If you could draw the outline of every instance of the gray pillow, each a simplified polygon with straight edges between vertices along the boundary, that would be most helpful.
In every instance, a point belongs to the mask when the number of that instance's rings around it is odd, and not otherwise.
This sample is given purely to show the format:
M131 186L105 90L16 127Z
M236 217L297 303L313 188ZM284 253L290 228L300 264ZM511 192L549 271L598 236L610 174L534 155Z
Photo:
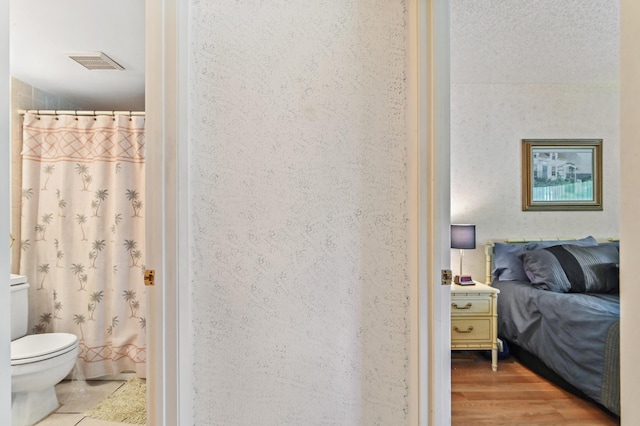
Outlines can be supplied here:
M572 293L608 293L617 292L619 287L618 281L615 277L615 270L612 271L612 265L618 265L619 259L619 250L613 245L581 247L577 245L563 244L526 252L518 256L522 259L524 268L529 279L534 286L555 292Z
M589 236L581 239L573 240L538 241L523 243L501 243L495 242L493 250L493 254L494 263L492 272L493 278L502 281L529 281L519 256L527 251L545 248L556 245L571 244L582 246L595 246L598 244L596 238Z

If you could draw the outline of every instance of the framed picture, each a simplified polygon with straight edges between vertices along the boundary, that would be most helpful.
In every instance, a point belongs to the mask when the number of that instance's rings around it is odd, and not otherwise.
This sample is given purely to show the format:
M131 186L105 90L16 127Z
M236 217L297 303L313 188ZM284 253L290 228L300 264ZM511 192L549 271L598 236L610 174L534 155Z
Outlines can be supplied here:
M565 211L588 210L602 210L602 139L568 140L557 140L523 139L522 144L522 211Z

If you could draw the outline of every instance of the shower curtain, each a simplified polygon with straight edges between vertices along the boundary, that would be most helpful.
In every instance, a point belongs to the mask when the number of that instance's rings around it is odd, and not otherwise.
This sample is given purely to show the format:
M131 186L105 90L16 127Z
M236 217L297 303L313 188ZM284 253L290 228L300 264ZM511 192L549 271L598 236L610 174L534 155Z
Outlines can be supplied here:
M29 321L30 333L66 332L76 334L80 340L78 367L87 379L134 370L140 378L145 376L146 362L144 260L144 117L119 115L115 116L53 116L24 114L22 159L23 163L20 273L29 277Z

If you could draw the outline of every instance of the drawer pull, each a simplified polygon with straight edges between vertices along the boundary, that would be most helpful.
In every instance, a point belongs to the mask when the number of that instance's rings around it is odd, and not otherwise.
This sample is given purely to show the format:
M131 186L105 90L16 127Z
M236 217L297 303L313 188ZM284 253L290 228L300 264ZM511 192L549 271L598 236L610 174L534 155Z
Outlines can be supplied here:
M466 309L470 309L472 307L472 303L470 302L468 302L465 306L461 307L460 307L455 303L453 303L451 304L452 308L460 310Z
M470 325L466 331L465 330L461 330L456 326L453 327L454 331L458 332L456 333L461 333L465 334L470 333L472 332L474 328Z

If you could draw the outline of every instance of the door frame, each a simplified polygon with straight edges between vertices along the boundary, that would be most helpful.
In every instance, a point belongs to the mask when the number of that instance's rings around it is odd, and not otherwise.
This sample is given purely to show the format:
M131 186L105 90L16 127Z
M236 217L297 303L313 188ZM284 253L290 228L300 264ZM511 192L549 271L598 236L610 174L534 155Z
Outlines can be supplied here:
M409 206L411 213L409 262L412 273L411 280L409 394L410 425L447 425L451 423L450 334L450 286L441 286L441 269L450 269L449 225L450 221L450 142L450 119L449 10L450 0L409 0L408 7L408 92L410 141L409 158Z
M9 259L10 253L7 238L10 234L10 176L10 117L9 106L10 102L9 41L9 0L0 0L0 28L7 29L0 32L0 85L0 93L5 93L4 101L0 102L0 169L2 174L0 178L0 205L5 207L0 209L0 269L0 276L8 277L10 272ZM9 420L11 411L11 381L10 358L10 286L0 284L0 413L9 413Z
M428 182L436 182L431 186L430 207L430 224L432 228L429 237L431 266L429 276L432 283L430 297L433 324L431 336L434 346L434 360L430 363L432 382L429 392L434 402L432 420L432 425L451 425L451 324L450 299L451 285L442 285L442 269L451 269L450 225L451 221L450 204L450 18L450 0L432 0L431 24L430 79L431 104L430 149L429 164L426 168L430 175Z
M148 385L147 406L147 425L162 425L193 424L192 377L191 361L193 354L190 300L191 282L189 271L189 197L188 170L189 160L188 121L188 2L179 0L147 0L145 4L145 86L147 181L146 201L147 229L146 236L147 268L156 270L156 286L147 287L148 347L150 356L147 368Z
M637 119L637 114L640 107L640 80L638 76L640 72L640 32L637 22L640 17L640 4L635 0L621 0L620 5L620 147L621 154L620 163L621 176L620 187L620 309L620 363L621 421L623 426L637 424L640 417L640 406L637 402L640 397L640 389L637 384L640 380L640 371L637 360L637 354L640 347L639 339L640 335L637 325L640 321L640 312L637 308L637 301L640 297L640 288L636 285L635 269L638 259L638 250L634 243L640 238L640 224L637 219L637 213L640 203L637 193L637 183L640 178L640 170L636 162L640 155L640 145L638 141L640 126Z

